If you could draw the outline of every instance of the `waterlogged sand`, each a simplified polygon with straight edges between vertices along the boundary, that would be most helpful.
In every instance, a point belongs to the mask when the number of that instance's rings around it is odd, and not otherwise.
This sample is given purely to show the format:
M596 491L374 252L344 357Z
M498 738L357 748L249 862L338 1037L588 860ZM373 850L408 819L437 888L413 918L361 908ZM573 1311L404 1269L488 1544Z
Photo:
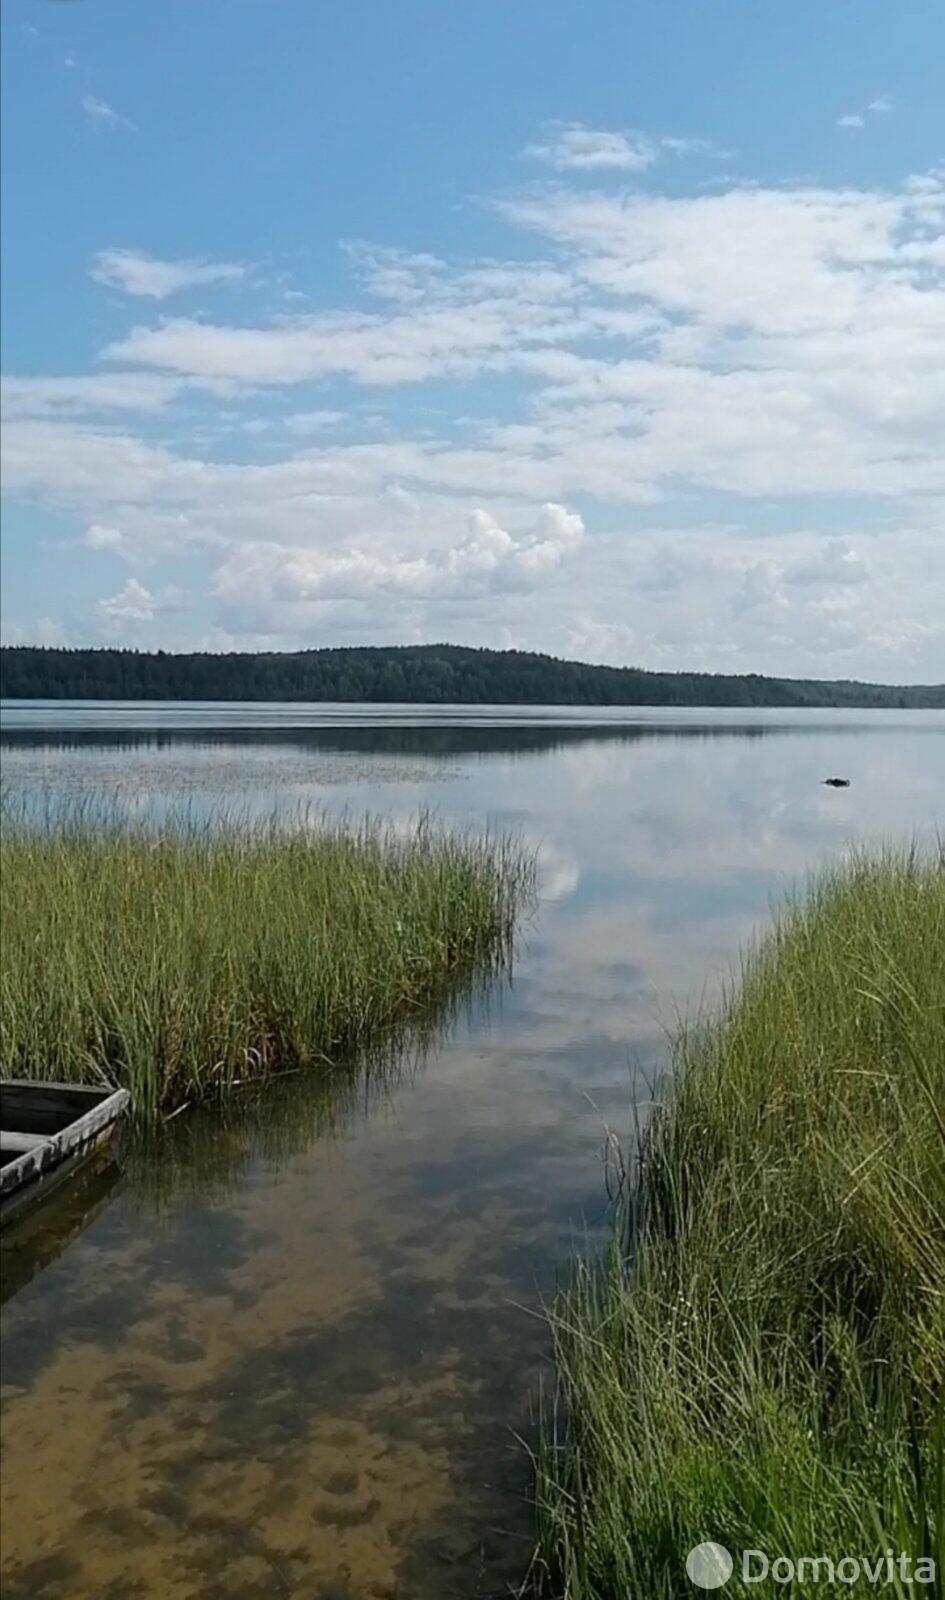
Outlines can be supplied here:
M233 1417L222 1395L232 1367L253 1360L254 1345L240 1344L240 1331L227 1326L227 1308L204 1308L207 1348L187 1359L166 1354L168 1323L157 1317L137 1330L144 1343L125 1352L132 1365L115 1369L109 1351L82 1343L60 1353L34 1387L27 1408L10 1405L5 1428L5 1469L13 1481L5 1502L5 1595L172 1596L291 1594L303 1582L308 1592L344 1592L356 1572L359 1594L396 1594L403 1539L411 1541L449 1504L449 1457L428 1414L458 1402L455 1376L447 1372L425 1383L376 1388L368 1405L340 1408L299 1398L288 1384L244 1397L245 1415ZM319 1357L312 1324L297 1324L279 1337L295 1344L299 1362ZM416 1438L397 1439L384 1422L394 1406ZM292 1416L293 1444L286 1452L280 1412Z
M296 1182L269 1183L262 1163L235 1205L193 1201L173 1220L129 1214L99 1245L85 1238L82 1279L60 1261L9 1303L5 1313L3 1528L4 1595L10 1600L151 1595L249 1598L276 1594L384 1596L445 1594L443 1570L465 1569L463 1593L477 1593L476 1571L487 1551L491 1585L503 1569L512 1581L527 1554L524 1461L490 1390L510 1338L527 1357L531 1323L511 1303L501 1253L483 1245L515 1236L516 1218L499 1199L472 1215L456 1211L446 1190L431 1197L422 1238L390 1160L367 1161L355 1186L329 1146L315 1165L298 1157ZM56 1273L69 1332L49 1335ZM481 1462L471 1482L464 1464L470 1449Z

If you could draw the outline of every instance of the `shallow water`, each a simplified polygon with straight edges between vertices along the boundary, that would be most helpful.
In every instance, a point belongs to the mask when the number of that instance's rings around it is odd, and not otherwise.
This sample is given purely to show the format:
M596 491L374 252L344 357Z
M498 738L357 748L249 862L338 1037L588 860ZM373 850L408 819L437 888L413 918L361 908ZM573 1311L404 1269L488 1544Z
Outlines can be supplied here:
M6 1600L293 1596L425 1600L505 1594L527 1566L530 1409L549 1354L539 1308L567 1257L605 1227L604 1128L626 1135L666 1061L666 1030L713 999L744 941L767 922L773 897L857 840L927 836L945 821L945 717L936 713L618 713L358 707L78 708L4 707L3 764L7 797L44 813L76 798L154 817L226 807L251 816L294 811L300 804L405 818L428 806L446 823L513 828L541 850L541 902L522 936L512 984L474 1002L424 1055L356 1067L330 1084L290 1076L232 1102L223 1118L185 1114L170 1125L160 1153L128 1147L3 1241L3 1575ZM823 788L831 774L849 777L850 789Z

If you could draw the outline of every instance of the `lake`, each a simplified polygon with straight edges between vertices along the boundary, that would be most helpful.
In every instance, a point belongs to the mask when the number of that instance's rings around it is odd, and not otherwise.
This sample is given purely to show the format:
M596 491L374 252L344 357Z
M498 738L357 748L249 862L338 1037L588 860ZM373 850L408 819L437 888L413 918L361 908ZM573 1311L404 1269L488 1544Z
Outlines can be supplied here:
M43 817L74 801L157 820L181 815L294 816L300 808L406 820L424 809L445 825L513 831L539 851L539 901L521 929L513 975L445 1022L436 1043L323 1080L293 1076L233 1097L223 1116L186 1112L169 1124L157 1149L129 1144L118 1163L99 1165L3 1241L3 1566L5 1600L249 1599L288 1595L314 1600L433 1600L504 1595L526 1570L531 1532L527 1451L540 1379L549 1380L548 1339L540 1310L575 1251L594 1248L607 1226L608 1130L627 1142L666 1070L669 1033L711 1006L778 898L857 843L927 837L945 822L945 715L934 712L579 711L542 708L75 704L4 703L1 736L6 801Z

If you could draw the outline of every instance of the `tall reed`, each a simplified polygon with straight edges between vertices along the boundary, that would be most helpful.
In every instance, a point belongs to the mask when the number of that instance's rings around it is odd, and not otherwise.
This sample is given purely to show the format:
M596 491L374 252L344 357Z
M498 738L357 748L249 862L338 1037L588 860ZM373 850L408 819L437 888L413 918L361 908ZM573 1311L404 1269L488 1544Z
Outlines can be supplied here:
M622 1200L607 1261L580 1267L554 1309L558 1389L547 1409L538 1465L538 1545L534 1573L541 1591L573 1600L648 1600L694 1594L684 1566L687 1551L704 1540L775 1555L875 1556L887 1550L945 1558L942 1391L945 1374L945 864L941 858L891 852L829 872L813 884L807 901L789 906L765 944L751 956L718 1021L679 1040L670 1102L650 1122L633 1188ZM885 1593L927 1594L898 1577ZM769 1579L751 1592L789 1592Z
M3 930L0 976L0 1047L5 1075L121 1084L130 1088L138 1115L147 1119L189 1101L205 1100L237 1080L300 1067L327 1066L353 1049L377 1044L395 1028L423 1019L425 1008L509 957L514 918L531 884L532 861L513 841L442 834L423 819L407 834L370 821L356 826L299 818L296 826L246 825L220 817L202 826L185 820L161 829L76 812L42 827L8 816L0 849L0 908Z

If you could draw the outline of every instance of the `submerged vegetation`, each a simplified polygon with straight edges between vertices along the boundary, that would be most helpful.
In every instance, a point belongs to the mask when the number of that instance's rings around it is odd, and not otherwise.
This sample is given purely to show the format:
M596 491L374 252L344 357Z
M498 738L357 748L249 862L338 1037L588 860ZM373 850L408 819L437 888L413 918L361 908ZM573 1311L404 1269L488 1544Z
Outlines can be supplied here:
M559 1390L547 1413L538 1466L538 1586L568 1600L649 1600L694 1593L683 1562L702 1541L785 1556L945 1556L942 1389L945 1378L945 860L887 853L819 878L806 903L789 907L769 939L751 958L718 1023L679 1041L672 1099L650 1122L635 1182L623 1201L607 1261L580 1269L554 1311ZM898 1569L888 1593L918 1593Z
M0 1044L6 1075L109 1082L130 1088L137 1114L145 1120L188 1103L208 1100L235 1082L300 1068L330 1065L353 1051L385 1045L400 1030L427 1027L426 1007L447 1001L509 958L515 915L532 884L532 859L511 840L444 835L422 820L407 835L382 825L344 826L300 817L296 826L179 823L159 831L115 819L99 823L78 812L47 827L8 817L0 850L0 905L3 927L0 985Z

